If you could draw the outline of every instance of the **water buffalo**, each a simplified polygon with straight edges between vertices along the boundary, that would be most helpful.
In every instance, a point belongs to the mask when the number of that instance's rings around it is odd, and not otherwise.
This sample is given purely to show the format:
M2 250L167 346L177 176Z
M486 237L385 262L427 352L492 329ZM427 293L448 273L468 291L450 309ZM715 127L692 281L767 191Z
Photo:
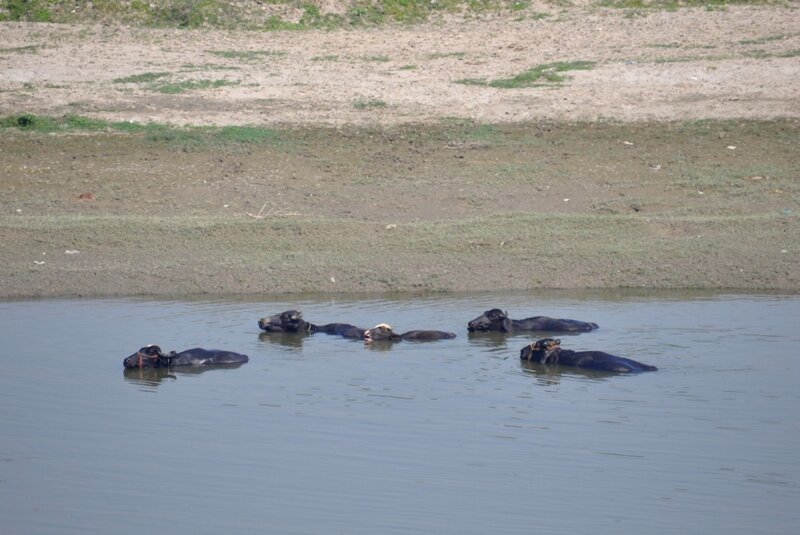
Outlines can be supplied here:
M416 341L432 341L446 339L451 339L456 337L455 333L431 330L414 330L406 332L402 334L395 333L390 325L383 323L371 329L365 331L363 337L366 343L381 341L399 341L403 340Z
M172 351L166 354L156 345L149 345L142 348L134 354L124 359L124 368L167 368L179 366L201 366L242 364L248 362L248 356L224 350L208 350L200 348L189 349L181 352Z
M480 332L495 331L508 333L519 331L577 332L586 332L599 328L596 323L567 319L561 319L539 316L518 320L508 318L508 313L496 308L487 311L468 323L468 332Z
M520 353L520 359L535 362L542 364L553 364L618 373L635 373L647 371L657 371L656 367L638 362L634 360L609 354L601 351L577 351L561 349L559 339L545 338L523 347Z
M258 327L267 332L303 333L308 334L320 332L329 334L345 336L355 330L359 330L363 333L364 330L349 324L339 323L333 323L322 325L318 325L305 321L302 317L302 312L295 310L288 310L281 313L268 317L263 318L258 321Z

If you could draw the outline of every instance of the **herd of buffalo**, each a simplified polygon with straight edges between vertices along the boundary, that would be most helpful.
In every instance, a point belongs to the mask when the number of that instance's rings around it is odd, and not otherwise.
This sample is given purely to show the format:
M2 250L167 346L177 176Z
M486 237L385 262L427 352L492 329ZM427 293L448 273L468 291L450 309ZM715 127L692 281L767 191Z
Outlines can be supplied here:
M422 342L456 338L456 333L434 330L413 330L403 333L395 333L390 325L382 323L370 329L365 329L344 323L314 324L303 319L302 312L295 310L288 310L281 313L260 319L257 326L266 333L295 333L303 335L321 333L372 343L388 343L406 340ZM559 339L543 338L523 347L520 352L520 359L544 365L560 365L616 373L634 373L646 371L656 371L656 367L600 351L574 351L561 348ZM142 348L132 355L124 359L124 368L167 368L181 366L237 365L248 362L248 356L230 351L195 348L179 352L173 351L165 354L158 345L150 345ZM596 323L539 316L518 320L509 318L507 313L499 309L491 309L469 322L467 328L470 333L491 332L509 333L520 332L575 333L591 331L599 327Z

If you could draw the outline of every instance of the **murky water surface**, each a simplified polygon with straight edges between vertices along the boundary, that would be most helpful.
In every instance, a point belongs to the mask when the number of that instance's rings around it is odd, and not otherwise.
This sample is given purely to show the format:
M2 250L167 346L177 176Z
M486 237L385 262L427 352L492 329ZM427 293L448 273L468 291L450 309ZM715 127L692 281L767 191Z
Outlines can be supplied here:
M800 524L800 353L800 296L691 295L516 294L419 298L177 301L123 300L49 300L0 302L0 401L0 523L8 534L166 533L409 534L564 533L669 534L794 534ZM596 321L602 328L593 333L561 337L565 348L603 350L659 366L658 372L626 377L522 366L517 355L530 336L467 336L466 322L495 305L508 310L513 318L539 314ZM307 320L322 323L340 321L365 326L387 321L400 331L424 327L458 332L456 340L375 348L322 334L305 337L259 334L257 319L290 308L301 308ZM200 346L248 353L251 362L235 369L182 370L165 373L123 373L121 360L149 342L177 350Z

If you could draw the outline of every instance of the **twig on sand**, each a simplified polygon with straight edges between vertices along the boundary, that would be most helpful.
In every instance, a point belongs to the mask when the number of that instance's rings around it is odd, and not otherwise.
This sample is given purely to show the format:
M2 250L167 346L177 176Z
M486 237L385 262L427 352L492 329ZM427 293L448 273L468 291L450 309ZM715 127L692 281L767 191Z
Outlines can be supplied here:
M262 214L267 205L269 201L267 200L262 207L258 213L259 214L253 214L249 212L246 214L249 216L258 219L262 219L269 216L271 213L273 209L271 207L270 209L267 213L267 214L262 216Z
M264 211L269 201L265 201L264 205L262 207L256 215L247 211L247 215L256 219L262 219L272 216L270 215L279 216L297 216L301 215L301 212L277 210L276 212L274 208L270 208L265 214Z

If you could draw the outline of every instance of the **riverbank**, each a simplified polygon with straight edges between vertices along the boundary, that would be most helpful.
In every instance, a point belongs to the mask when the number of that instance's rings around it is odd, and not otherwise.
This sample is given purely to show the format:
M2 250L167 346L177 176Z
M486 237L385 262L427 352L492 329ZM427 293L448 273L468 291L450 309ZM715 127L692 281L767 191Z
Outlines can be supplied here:
M800 124L800 20L788 6L737 7L723 10L683 9L630 16L623 10L563 8L544 18L487 17L483 20L441 20L420 25L294 32L185 31L82 25L0 23L5 42L0 54L0 155L0 280L0 297L94 295L507 290L545 288L721 288L796 292L800 289L799 154Z
M545 288L604 288L619 287L771 289L795 291L800 287L800 228L796 209L800 186L796 180L798 125L795 121L656 124L554 124L411 126L374 130L359 128L298 128L273 131L259 142L213 143L163 135L91 133L47 134L7 130L0 138L6 176L2 193L0 272L3 296L401 291L462 291Z

